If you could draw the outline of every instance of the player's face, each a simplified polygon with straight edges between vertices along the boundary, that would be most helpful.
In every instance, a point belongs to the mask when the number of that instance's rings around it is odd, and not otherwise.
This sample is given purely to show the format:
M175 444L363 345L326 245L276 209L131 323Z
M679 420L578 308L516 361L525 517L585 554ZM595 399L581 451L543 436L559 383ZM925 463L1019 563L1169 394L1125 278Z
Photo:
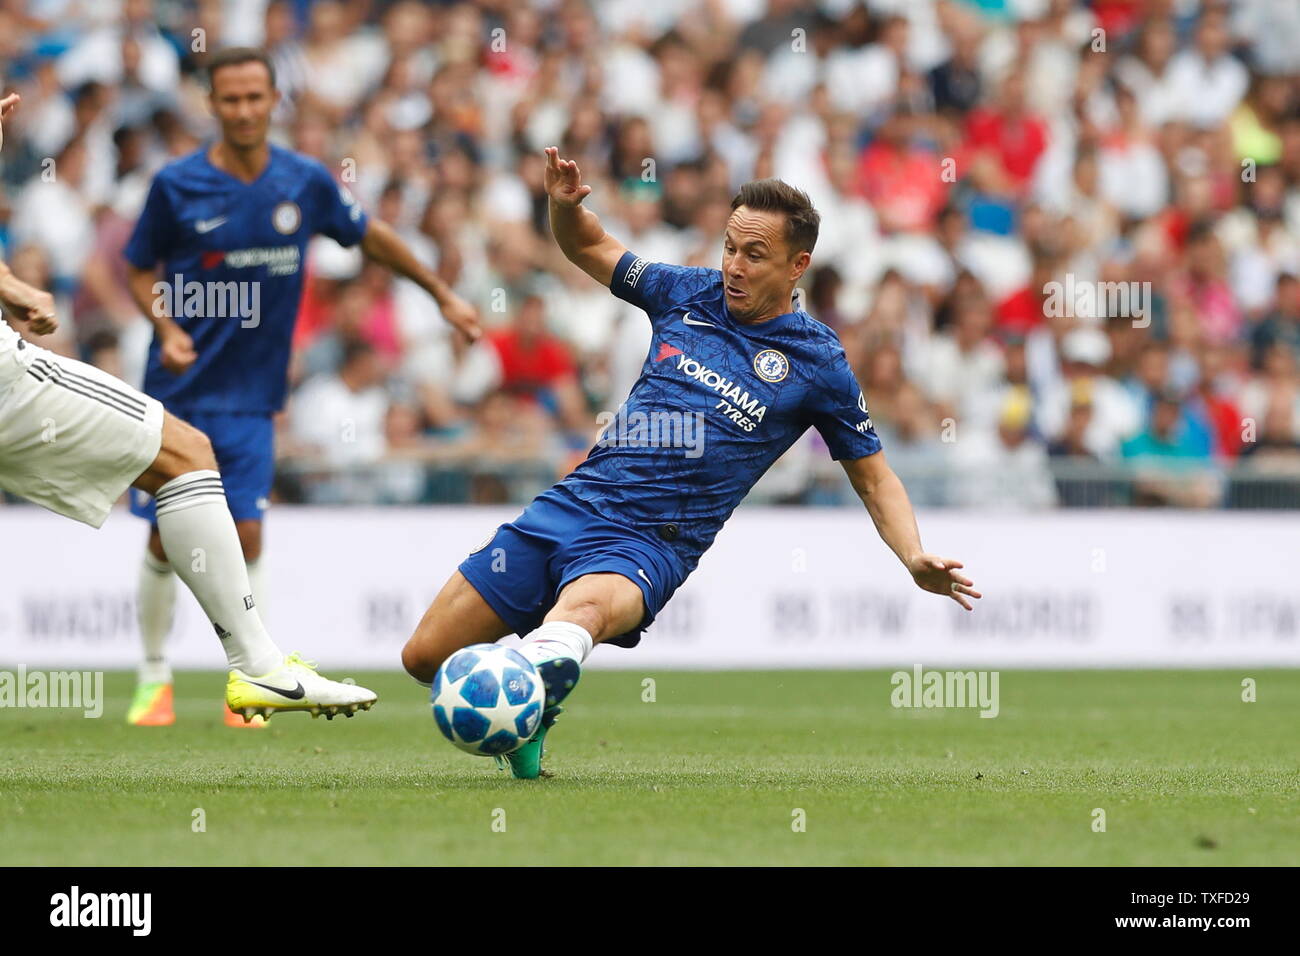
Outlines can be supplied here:
M724 235L722 268L725 300L730 313L740 320L755 321L777 316L789 311L794 287L810 261L810 253L791 251L785 239L785 217L780 213L752 210L742 205L731 214Z
M279 92L272 87L269 72L262 63L253 61L220 68L213 78L213 87L210 97L212 109L221 126L223 139L230 145L242 149L257 148L266 141L272 113L279 100Z

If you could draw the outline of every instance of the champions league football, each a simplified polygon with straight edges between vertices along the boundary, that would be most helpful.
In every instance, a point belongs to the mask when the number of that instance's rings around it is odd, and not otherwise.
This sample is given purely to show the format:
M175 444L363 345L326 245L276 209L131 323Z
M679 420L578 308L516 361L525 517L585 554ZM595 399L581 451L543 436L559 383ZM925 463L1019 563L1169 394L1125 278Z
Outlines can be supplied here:
M459 750L479 756L501 756L519 749L533 734L540 723L545 696L543 683L533 664L512 648L489 644L478 644L456 651L439 669L434 679L431 698L433 717L439 732Z

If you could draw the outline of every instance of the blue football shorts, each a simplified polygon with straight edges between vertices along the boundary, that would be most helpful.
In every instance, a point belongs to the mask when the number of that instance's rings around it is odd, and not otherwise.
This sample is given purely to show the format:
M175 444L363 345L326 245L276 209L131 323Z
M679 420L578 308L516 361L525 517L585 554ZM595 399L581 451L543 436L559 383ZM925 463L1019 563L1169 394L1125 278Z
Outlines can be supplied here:
M272 416L258 413L184 412L176 410L172 413L205 433L213 447L230 511L235 521L261 520L267 507L274 478L274 430ZM131 512L136 515L155 522L155 503L153 497L138 489L132 489L130 497Z
M618 573L637 584L643 596L646 612L637 629L604 642L624 647L637 646L643 633L687 576L675 554L649 536L603 517L589 504L558 485L538 496L517 519L500 527L459 565L459 570L501 618L522 638L537 628L554 605L561 590L574 579L591 573Z

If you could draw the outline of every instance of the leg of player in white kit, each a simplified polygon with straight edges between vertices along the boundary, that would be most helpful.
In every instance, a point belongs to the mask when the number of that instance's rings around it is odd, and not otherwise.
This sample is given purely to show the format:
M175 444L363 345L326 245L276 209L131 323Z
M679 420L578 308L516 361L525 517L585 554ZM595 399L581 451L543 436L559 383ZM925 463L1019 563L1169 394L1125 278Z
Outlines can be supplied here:
M203 434L167 413L163 428L163 444L156 460L134 485L155 496L156 520L163 547L173 569L195 595L222 642L230 668L227 690L227 705L247 718L258 712L267 717L279 710L306 710L332 718L337 711L350 715L357 709L367 709L376 698L372 692L358 686L326 680L296 654L285 656L266 633L254 602L237 530L230 514L210 446Z
M153 495L158 503L157 518L163 546L175 571L192 591L212 623L228 658L227 704L246 717L296 709L329 716L369 708L377 696L360 686L327 680L296 654L284 655L266 633L253 602L238 534L227 506L210 444L204 434L164 411L161 405L98 369L21 342L6 324L0 327L0 488L98 528L129 484ZM4 295L30 297L25 289L7 281Z
M176 598L176 578L168 561L156 553L164 550L157 526L151 532L138 580L137 599L137 618L142 640L143 657L131 706L128 711L127 723L137 726L170 726L175 722L172 675L165 648L173 624ZM261 574L261 559L249 560L244 557L251 591L261 618L265 620L267 611L265 586ZM259 714L247 721L222 701L224 725L235 728L261 729L267 725ZM240 540L246 556L248 544L241 533Z

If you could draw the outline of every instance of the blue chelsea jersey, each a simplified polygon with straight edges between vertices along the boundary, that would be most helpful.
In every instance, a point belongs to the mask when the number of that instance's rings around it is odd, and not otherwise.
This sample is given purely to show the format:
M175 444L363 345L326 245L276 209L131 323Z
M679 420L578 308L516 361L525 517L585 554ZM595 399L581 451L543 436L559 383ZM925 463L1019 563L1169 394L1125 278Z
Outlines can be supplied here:
M348 247L363 239L368 221L359 204L318 161L272 145L267 166L255 182L245 183L211 165L205 148L164 166L153 180L146 204L124 253L129 262L142 270L162 266L155 294L161 294L172 317L192 337L198 357L193 366L178 377L161 366L157 336L150 347L143 390L172 409L270 414L283 406L292 335L300 304L307 246L314 234L323 234Z
M664 538L690 572L728 517L758 479L810 426L818 429L835 459L855 459L876 453L881 447L868 413L866 401L835 332L800 309L751 326L733 320L725 304L722 275L718 270L653 263L627 252L616 265L610 291L647 312L652 324L651 346L639 378L586 459L560 485L610 519Z

